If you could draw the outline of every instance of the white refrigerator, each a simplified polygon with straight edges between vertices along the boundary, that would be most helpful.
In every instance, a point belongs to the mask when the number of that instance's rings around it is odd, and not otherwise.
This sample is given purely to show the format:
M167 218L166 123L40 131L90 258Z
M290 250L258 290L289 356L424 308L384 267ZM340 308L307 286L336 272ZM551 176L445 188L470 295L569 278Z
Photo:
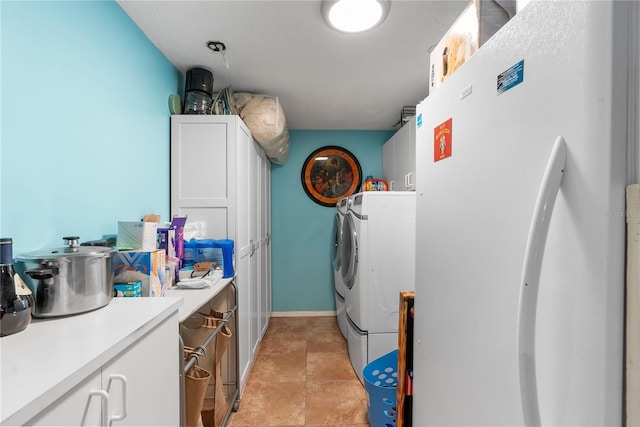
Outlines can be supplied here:
M462 66L417 107L416 136L416 264L413 393L413 426L507 426L530 425L577 426L620 426L623 422L623 365L625 258L625 186L636 172L628 153L638 149L633 130L637 128L638 40L627 35L638 26L638 3L619 1L534 1L524 8Z

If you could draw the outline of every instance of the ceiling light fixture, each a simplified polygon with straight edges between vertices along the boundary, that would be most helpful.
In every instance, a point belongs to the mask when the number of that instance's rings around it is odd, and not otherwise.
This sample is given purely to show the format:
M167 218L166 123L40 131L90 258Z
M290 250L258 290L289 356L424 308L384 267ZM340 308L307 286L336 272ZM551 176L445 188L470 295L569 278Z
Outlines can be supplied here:
M224 52L226 51L226 47L224 43L220 41L209 41L205 44L209 49L215 52Z
M321 13L326 23L334 30L345 33L358 33L368 31L380 25L386 18L389 12L391 5L390 0L323 0L321 4Z

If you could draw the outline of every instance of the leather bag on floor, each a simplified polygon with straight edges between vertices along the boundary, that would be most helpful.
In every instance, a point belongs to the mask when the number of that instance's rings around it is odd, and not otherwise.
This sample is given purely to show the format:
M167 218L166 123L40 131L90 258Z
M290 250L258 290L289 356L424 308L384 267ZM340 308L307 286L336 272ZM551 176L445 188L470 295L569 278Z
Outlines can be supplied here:
M207 388L211 377L211 373L202 367L198 366L196 362L185 374L185 410L186 426L191 427L203 427L201 413ZM194 350L185 346L185 363L188 357Z
M209 387L205 394L205 398L208 402L213 401L213 405L209 404L204 404L203 416L205 427L220 426L228 408L228 404L221 372L222 359L233 333L225 323L204 350L204 356L199 357L198 365L203 368L213 373L215 380L209 383ZM180 325L180 332L185 346L198 347L204 342L213 330L223 321L224 313L211 309L209 315L198 314L187 322ZM207 422L213 418L213 424Z
M212 316L207 316L198 314L190 319L180 324L180 334L184 343L185 347L198 348L204 343L211 333L217 327L219 319ZM215 367L215 350L218 335L214 337L204 349L204 355L198 357L198 365L213 374Z

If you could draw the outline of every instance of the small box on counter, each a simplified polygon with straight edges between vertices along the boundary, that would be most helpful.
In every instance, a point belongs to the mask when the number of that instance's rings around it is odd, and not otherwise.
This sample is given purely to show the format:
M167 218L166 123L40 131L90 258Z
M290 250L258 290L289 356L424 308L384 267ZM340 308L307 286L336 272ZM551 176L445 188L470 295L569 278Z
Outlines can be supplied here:
M178 275L179 267L178 269L179 259L171 257L167 257L166 260L166 275L165 273L166 281L165 290L170 288L175 285L178 280Z
M157 248L165 250L167 257L176 257L175 242L176 227L172 226L170 227L157 227Z
M169 227L159 227L157 236L158 238L158 249L161 249L165 251L166 258L167 282L166 287L167 289L173 286L178 279L178 273L180 262L181 260L177 257L176 246L176 236L177 228L171 224Z
M114 283L123 283L141 281L141 296L146 297L158 297L163 295L166 285L166 260L164 250L154 250L150 251L121 251L114 254L112 262L114 278Z
M119 221L118 224L117 247L120 249L149 251L157 249L157 235L158 223L153 222Z
M494 34L516 14L516 0L472 0L470 3L456 20L430 54L429 87L430 94L449 77L467 60Z
M187 216L174 216L171 223L172 228L175 228L175 235L174 244L175 248L176 256L181 262L184 258L184 228L187 221Z
M114 297L142 297L142 281L132 281L134 282L118 283L114 283L113 287L114 291Z

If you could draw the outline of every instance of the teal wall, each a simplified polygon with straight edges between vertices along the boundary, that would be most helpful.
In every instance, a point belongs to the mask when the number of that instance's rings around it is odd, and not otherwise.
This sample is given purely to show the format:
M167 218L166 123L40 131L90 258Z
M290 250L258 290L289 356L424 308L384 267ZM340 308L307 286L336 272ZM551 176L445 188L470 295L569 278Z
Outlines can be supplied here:
M358 160L362 169L363 177L369 176L382 177L382 145L394 133L386 131L299 131L291 130L290 135L290 149L288 159L283 166L272 165L272 292L273 312L300 311L335 311L335 306L333 270L331 264L331 247L333 239L333 225L335 208L325 207L315 203L306 194L301 183L301 168L308 155L316 149L328 145L337 145L350 151Z
M84 240L96 239L105 234L116 234L118 220L138 220L146 213L156 213L169 221L169 116L167 101L169 94L178 93L183 83L182 76L154 46L116 3L111 1L0 1L1 43L0 235L14 238L14 253L61 246L63 236L78 235Z

